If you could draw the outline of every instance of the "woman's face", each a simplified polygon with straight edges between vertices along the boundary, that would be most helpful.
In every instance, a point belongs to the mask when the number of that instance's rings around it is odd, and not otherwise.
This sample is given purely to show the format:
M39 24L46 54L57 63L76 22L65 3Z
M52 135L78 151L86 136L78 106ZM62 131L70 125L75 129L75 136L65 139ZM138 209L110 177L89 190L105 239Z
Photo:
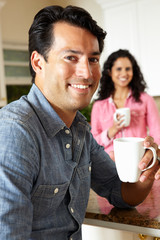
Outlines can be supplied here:
M115 86L115 88L120 87L127 87L130 82L132 81L133 75L133 69L131 61L126 57L119 57L114 63L111 69L110 75Z

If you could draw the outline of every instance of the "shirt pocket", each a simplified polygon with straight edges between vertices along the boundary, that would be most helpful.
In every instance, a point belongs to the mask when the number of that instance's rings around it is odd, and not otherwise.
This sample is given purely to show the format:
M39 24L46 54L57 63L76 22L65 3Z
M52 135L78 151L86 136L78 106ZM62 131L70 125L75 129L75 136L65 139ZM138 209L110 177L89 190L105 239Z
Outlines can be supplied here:
M40 217L44 217L53 215L56 210L62 201L63 200L68 188L69 184L68 181L67 183L56 185L39 185L32 197L33 211L34 219L36 219Z
M136 110L132 109L134 110L131 110L131 124L129 124L133 126L131 127L134 127L139 128L142 124L142 126L146 125L146 114L145 109L141 109L143 108Z
M79 192L79 202L77 206L76 207L81 215L83 216L84 212L82 209L85 210L87 206L89 196L91 181L91 163L84 165L77 168L78 177L77 182L77 189Z
M91 163L90 163L88 164L87 164L83 166L78 167L77 169L78 175L81 181L85 180L88 176L90 179L91 171Z

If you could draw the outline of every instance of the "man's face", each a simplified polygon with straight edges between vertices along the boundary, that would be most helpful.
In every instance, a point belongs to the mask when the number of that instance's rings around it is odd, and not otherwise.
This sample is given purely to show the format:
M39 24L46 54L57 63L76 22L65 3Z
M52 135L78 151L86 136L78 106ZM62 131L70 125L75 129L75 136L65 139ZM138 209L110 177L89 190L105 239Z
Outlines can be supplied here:
M40 72L36 72L35 84L36 84L53 107L55 110L59 109L66 112L75 113L79 109L86 107L90 102L92 96L96 89L97 89L100 77L100 70L99 59L100 57L99 46L97 38L88 31L84 29L74 26L64 22L59 22L54 25L54 40L53 45L48 55L47 63L41 56L42 63Z

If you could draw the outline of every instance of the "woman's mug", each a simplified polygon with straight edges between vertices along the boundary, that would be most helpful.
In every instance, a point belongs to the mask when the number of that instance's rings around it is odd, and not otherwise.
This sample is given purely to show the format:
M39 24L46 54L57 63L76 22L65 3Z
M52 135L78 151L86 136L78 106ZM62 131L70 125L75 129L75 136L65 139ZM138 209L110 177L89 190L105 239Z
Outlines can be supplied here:
M130 125L130 118L131 120L130 112L130 108L119 108L119 110L118 108L114 114L114 120L117 121L118 121L118 118L117 118L119 114L122 115L123 115L120 120L122 120L124 121L120 124L122 124L126 127Z

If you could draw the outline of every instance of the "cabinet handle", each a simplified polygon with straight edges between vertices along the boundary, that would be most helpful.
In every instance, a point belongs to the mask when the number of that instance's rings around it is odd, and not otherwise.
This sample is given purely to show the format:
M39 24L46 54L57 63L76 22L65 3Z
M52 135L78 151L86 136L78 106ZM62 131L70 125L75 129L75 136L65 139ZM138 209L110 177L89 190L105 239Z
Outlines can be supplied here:
M147 237L147 235L139 234L138 235L139 239L141 240L145 240ZM157 239L156 238L156 240L157 240Z

